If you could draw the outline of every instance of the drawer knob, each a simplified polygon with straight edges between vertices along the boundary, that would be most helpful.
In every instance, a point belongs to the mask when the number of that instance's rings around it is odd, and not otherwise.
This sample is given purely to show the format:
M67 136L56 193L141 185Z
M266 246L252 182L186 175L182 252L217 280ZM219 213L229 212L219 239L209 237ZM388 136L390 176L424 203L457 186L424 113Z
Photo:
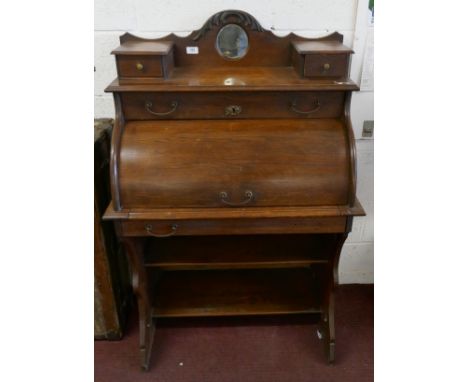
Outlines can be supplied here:
M236 116L240 114L242 110L241 106L237 105L230 105L225 108L225 115L228 116Z
M316 99L313 103L313 107L309 110L305 111L297 109L297 104L295 99L290 105L290 109L296 113L306 115L311 114L319 110L321 106L320 102L317 100Z
M328 71L330 69L331 65L329 63L325 63L323 66L323 70L326 71Z
M141 69L142 71L144 67L143 64L139 63L136 64L136 69L141 71Z
M172 113L176 110L178 106L178 102L177 101L173 101L171 104L171 110L170 110L166 112L156 112L152 110L153 104L151 101L146 101L145 104L146 111L154 115L159 116L164 116L168 115Z
M244 194L244 195L246 199L243 201L238 203L234 203L227 200L229 197L227 192L225 191L221 191L219 195L220 197L221 202L229 206L233 206L233 207L246 205L252 201L254 197L253 192L249 190L246 190Z
M152 232L153 227L152 224L146 224L145 227L145 229L148 235L152 235L151 236L160 238L169 237L175 235L177 231L178 227L178 225L177 224L173 224L171 227L171 231L169 233L163 234L157 234Z

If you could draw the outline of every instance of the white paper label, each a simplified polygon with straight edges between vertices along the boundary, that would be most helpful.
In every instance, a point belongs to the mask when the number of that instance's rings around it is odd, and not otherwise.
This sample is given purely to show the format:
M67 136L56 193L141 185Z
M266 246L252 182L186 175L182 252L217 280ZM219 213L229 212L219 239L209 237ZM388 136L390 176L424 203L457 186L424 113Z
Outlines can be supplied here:
M198 54L199 52L199 50L197 46L187 46L186 49L186 53L189 54Z

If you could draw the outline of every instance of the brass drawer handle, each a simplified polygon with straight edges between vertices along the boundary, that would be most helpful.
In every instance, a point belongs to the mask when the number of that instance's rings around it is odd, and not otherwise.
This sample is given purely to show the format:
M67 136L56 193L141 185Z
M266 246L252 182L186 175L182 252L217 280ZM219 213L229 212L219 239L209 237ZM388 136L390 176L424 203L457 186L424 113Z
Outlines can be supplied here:
M329 70L331 67L332 66L328 63L325 63L323 66L323 70L324 72Z
M146 101L145 104L146 111L154 115L159 116L164 116L168 115L172 113L177 109L178 103L177 101L173 101L171 104L172 109L166 112L155 112L152 110L150 109L153 107L153 103L150 101Z
M242 107L238 105L230 105L225 108L225 116L236 116L240 114L242 110Z
M320 102L317 100L316 99L314 103L315 105L311 110L305 111L299 110L296 108L297 104L295 99L290 105L290 109L296 113L301 114L311 114L319 110L321 106Z
M220 200L225 204L231 206L240 206L245 205L253 201L254 197L253 192L249 190L246 190L244 196L245 194L246 199L243 201L239 203L233 203L227 200L229 194L225 191L220 192L219 197L220 195Z
M156 234L152 232L153 227L152 224L146 224L145 227L145 229L148 235L159 238L169 237L175 235L177 231L178 227L178 225L177 224L173 224L171 227L171 232L170 232L166 234Z
M139 61L136 65L136 69L141 71L142 70L144 69L143 63L142 65Z

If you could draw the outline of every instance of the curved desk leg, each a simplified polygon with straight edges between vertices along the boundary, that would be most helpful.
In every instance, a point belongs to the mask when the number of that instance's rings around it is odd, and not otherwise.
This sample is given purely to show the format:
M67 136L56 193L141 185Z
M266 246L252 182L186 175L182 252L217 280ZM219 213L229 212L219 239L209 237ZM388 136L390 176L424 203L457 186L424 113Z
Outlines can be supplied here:
M130 238L126 237L121 239L124 245L131 265L132 279L132 284L133 290L137 298L139 318L139 344L141 364L141 369L148 372L155 328L151 312L151 298L146 271L144 265L142 238Z
M329 363L333 363L335 360L335 322L334 311L335 307L334 302L334 291L335 287L338 283L338 263L342 247L346 239L348 234L346 233L337 235L336 243L334 251L331 255L322 283L324 285L324 289L322 297L322 302L321 315L319 323L319 327L317 333L319 339L323 341L325 354Z

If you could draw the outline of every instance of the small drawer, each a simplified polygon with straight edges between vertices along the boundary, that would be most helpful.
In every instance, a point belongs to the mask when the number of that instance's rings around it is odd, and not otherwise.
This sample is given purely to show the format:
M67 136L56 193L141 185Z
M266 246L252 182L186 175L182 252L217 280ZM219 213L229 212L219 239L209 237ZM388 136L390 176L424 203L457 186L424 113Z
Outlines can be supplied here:
M174 92L162 93L122 93L122 101L124 116L128 120L177 119L230 119L313 118L336 118L340 116L343 108L344 92L298 92L259 92L199 93L178 93Z
M119 79L131 82L133 79L148 80L152 78L168 78L174 66L174 57L173 59L174 50L172 42L164 42L147 41L143 42L128 42L123 44L112 52L116 58L117 68Z
M305 54L304 71L304 77L346 77L348 74L348 70L349 54Z
M162 60L162 56L127 56L121 55L117 57L117 63L118 73L119 77L163 77L164 75Z
M346 228L346 217L322 217L320 218L287 218L273 219L269 218L251 219L233 219L211 220L184 220L180 221L158 220L145 220L125 221L121 222L121 231L123 236L136 236L159 237L194 235L219 235L270 234L293 233L336 233L345 232Z
M331 78L348 77L350 56L353 52L351 49L343 45L341 41L325 40L317 41L292 41L292 53L291 62L296 71L301 77L322 78Z

